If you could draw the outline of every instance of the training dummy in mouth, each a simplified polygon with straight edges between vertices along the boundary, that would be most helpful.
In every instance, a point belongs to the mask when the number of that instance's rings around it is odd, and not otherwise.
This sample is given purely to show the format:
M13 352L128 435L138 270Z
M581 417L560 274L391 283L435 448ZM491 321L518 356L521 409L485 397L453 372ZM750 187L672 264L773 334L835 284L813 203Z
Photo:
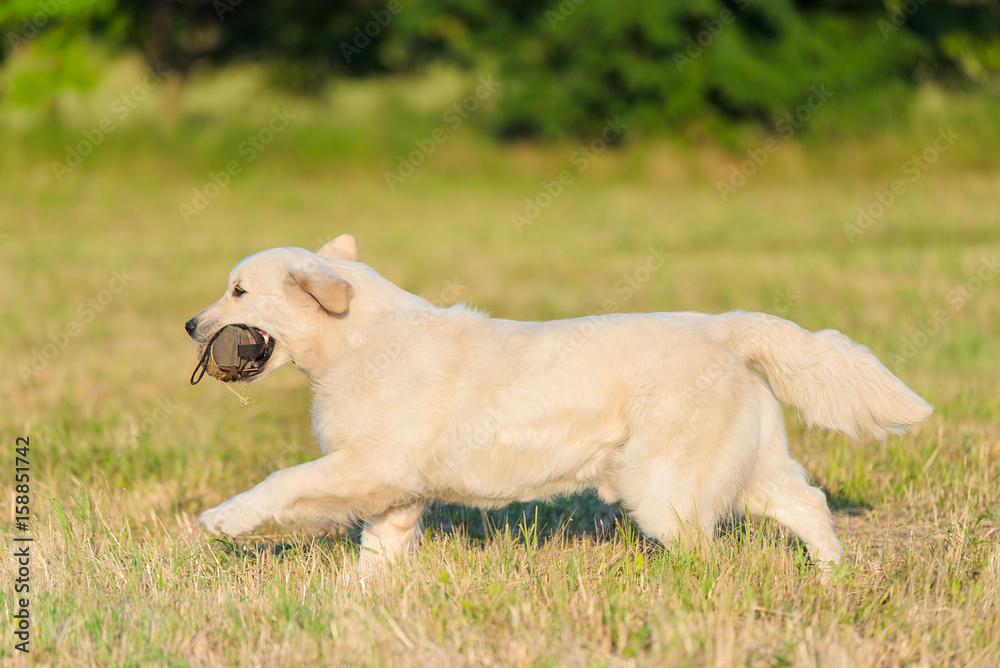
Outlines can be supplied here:
M224 381L242 380L260 368L267 360L273 350L273 342L267 333L244 324L230 324L217 331L210 339L191 377L191 385L198 384L206 372L210 375Z

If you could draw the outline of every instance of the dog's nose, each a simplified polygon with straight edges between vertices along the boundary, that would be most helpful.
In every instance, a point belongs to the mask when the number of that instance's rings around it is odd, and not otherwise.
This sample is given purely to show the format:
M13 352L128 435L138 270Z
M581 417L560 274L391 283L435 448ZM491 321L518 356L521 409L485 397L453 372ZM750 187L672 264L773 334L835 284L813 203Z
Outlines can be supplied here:
M193 336L194 332L197 327L196 317L189 319L185 324L185 330L189 336Z

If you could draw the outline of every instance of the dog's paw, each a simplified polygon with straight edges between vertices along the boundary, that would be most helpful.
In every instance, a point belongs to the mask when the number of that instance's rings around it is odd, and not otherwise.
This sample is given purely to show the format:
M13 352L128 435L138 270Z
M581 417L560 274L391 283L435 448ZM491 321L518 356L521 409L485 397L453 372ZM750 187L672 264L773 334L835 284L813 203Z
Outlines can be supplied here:
M205 529L216 536L236 537L249 533L261 525L266 519L258 508L254 508L241 494L211 509L204 511L200 516L200 520Z

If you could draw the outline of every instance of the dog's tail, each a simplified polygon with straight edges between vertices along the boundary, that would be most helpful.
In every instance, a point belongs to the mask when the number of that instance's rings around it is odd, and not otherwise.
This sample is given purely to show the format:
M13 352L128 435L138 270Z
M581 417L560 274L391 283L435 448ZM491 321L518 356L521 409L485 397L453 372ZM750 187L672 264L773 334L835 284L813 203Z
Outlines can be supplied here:
M765 373L776 396L784 402L800 409L809 424L830 428L856 439L860 433L869 433L880 439L891 433L898 433L926 419L934 409L889 371L868 349L835 330L810 332L789 321L771 315L736 311L719 317L724 321L728 346L740 360L755 366Z

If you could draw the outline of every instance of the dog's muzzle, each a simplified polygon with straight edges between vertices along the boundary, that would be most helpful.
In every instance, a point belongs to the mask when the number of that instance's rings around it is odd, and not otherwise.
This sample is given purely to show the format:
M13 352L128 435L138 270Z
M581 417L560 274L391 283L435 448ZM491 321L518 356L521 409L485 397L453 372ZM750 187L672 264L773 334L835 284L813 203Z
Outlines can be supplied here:
M244 324L231 324L220 329L209 340L191 378L191 385L197 384L206 373L225 381L242 380L260 371L271 355L274 349L274 340L266 332Z

